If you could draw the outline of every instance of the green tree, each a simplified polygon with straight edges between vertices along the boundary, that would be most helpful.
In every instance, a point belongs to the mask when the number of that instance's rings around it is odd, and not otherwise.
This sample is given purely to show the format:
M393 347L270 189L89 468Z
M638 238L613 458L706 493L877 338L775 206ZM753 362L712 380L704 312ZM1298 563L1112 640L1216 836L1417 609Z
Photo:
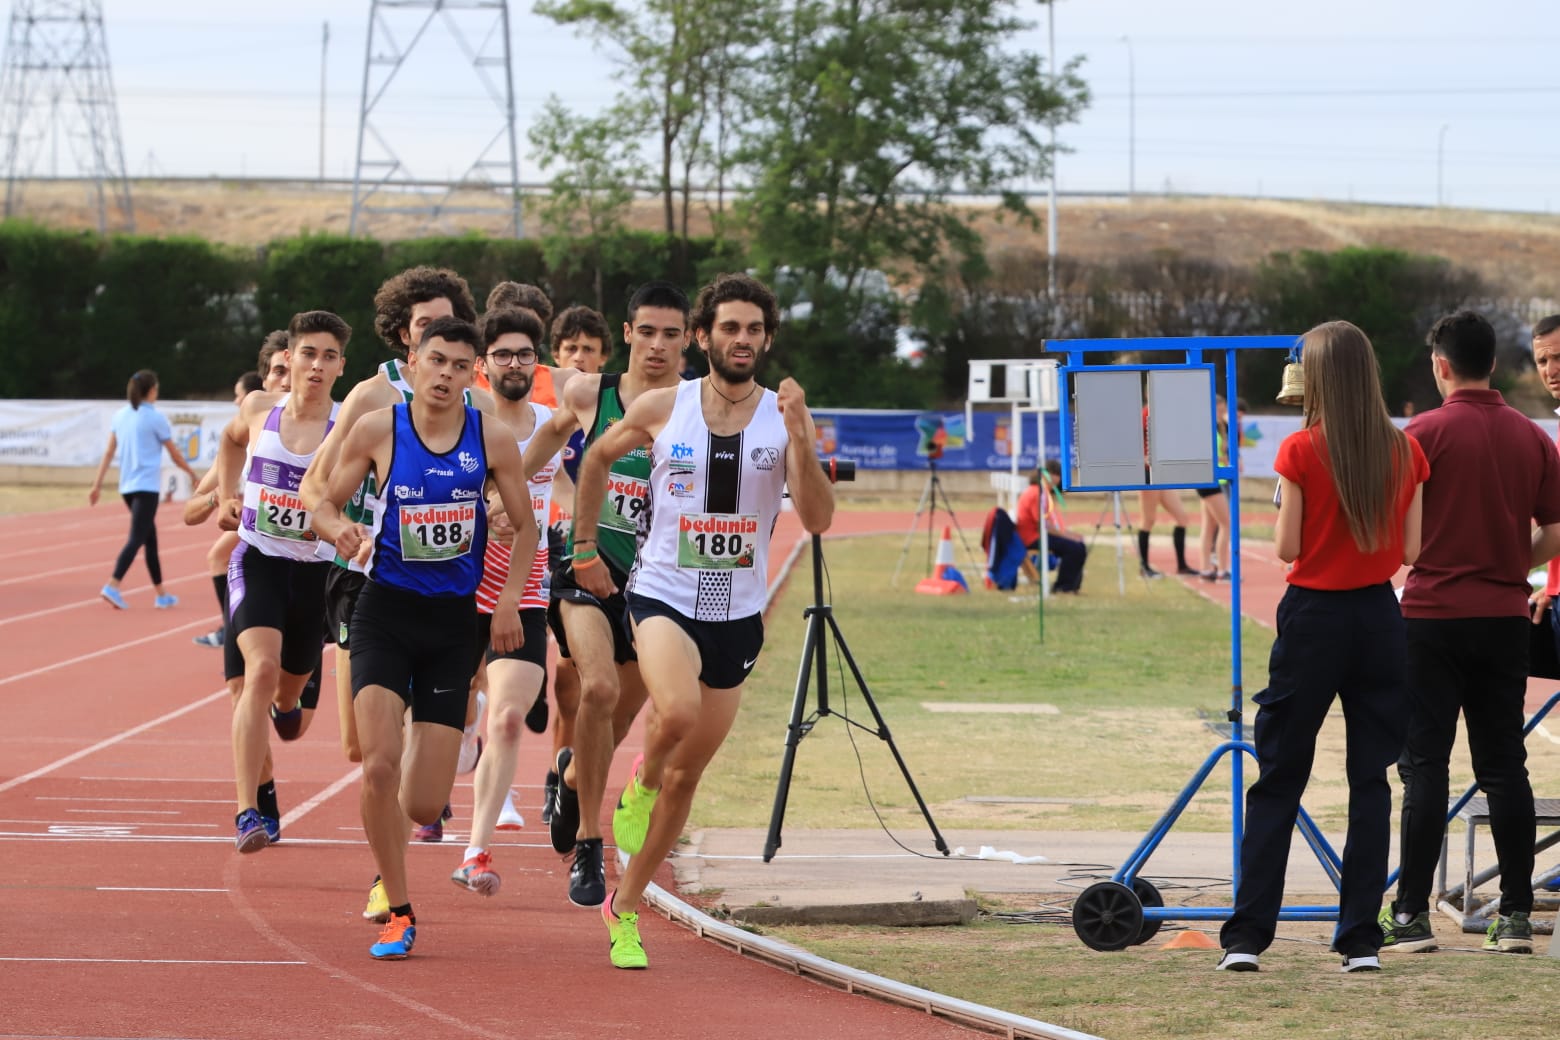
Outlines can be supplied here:
M271 242L263 251L255 298L263 330L285 328L293 314L303 310L322 309L338 313L354 330L347 348L347 368L339 384L338 397L355 382L367 377L392 352L373 332L373 296L388 274L384 246L377 241L332 234L307 234ZM258 338L252 346L258 351Z
M1086 100L1086 90L1071 64L1052 81L1038 56L1012 48L1011 38L1027 24L1017 17L1018 4L1002 0L789 0L781 4L767 52L760 58L761 82L750 90L750 109L766 116L745 131L742 153L754 189L745 204L757 258L768 271L787 265L799 272L800 293L815 300L833 291L849 302L861 292L864 273L883 268L914 278L979 255L982 241L970 222L973 212L948 205L955 192L998 197L1005 212L1023 220L1033 218L1014 185L1048 174L1051 155L1040 134L1047 123L1073 120ZM814 308L811 324L838 317L833 308Z

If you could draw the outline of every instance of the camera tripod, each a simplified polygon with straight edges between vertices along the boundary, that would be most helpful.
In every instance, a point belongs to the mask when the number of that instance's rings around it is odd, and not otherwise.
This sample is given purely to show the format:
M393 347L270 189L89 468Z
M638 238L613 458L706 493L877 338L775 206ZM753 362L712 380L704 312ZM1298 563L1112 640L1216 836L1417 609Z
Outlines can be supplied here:
M935 847L945 856L949 855L949 847L937 827L902 757L834 618L831 605L824 602L821 538L814 533L811 544L814 602L803 612L808 622L777 789L763 855L764 862L770 862L781 843L781 833L798 745L821 718L832 715L877 737L886 743L933 836ZM877 727L870 727L830 708L828 694L827 641L831 638L848 667ZM817 682L817 709L810 715L806 715L808 688L815 661Z
M928 571L932 566L935 541L936 516L939 506L946 513L948 522L957 533L967 558L972 561L978 560L958 521L957 516L938 475L936 459L928 457L928 478L906 533L905 541L890 584L897 587L900 575L913 538L923 512L927 515L928 559ZM980 565L984 567L984 561L980 560Z

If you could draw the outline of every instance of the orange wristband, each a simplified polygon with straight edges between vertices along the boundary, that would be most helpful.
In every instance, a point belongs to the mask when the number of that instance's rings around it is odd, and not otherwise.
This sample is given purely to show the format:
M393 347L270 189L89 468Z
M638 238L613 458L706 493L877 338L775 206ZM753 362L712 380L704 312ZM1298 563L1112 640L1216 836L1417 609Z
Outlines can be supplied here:
M577 572L580 570L599 565L601 561L599 555L593 554L583 559L577 556L573 558L573 569Z

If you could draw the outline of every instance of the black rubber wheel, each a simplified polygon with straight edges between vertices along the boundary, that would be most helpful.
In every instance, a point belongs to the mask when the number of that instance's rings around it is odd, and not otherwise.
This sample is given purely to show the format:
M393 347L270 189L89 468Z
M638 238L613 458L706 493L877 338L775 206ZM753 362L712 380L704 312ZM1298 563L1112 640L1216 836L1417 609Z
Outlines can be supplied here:
M1132 882L1132 889L1142 907L1164 907L1163 897L1154 885L1140 877L1135 877ZM1133 944L1137 945L1145 943L1159 932L1163 921L1145 918Z
M1072 921L1075 932L1083 943L1093 949L1101 951L1121 950L1137 942L1145 924L1142 912L1142 903L1132 889L1117 882L1108 881L1094 884L1084 890L1075 900L1072 910Z

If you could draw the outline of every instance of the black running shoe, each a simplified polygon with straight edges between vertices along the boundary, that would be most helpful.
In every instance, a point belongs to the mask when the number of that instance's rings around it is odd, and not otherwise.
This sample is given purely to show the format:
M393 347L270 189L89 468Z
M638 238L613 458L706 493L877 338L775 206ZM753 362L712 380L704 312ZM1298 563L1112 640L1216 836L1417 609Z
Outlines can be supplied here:
M574 849L580 822L580 810L577 792L563 780L566 769L572 758L572 749L564 748L559 752L555 770L559 778L557 791L553 801L553 810L549 825L551 843L557 853L566 854Z
M603 838L580 839L574 847L574 857L570 872L568 898L574 905L586 908L600 906L606 899L606 890L604 872Z
M554 802L557 796L558 784L558 774L549 770L544 779L544 792L541 813L541 819L544 824L550 824L553 817Z

